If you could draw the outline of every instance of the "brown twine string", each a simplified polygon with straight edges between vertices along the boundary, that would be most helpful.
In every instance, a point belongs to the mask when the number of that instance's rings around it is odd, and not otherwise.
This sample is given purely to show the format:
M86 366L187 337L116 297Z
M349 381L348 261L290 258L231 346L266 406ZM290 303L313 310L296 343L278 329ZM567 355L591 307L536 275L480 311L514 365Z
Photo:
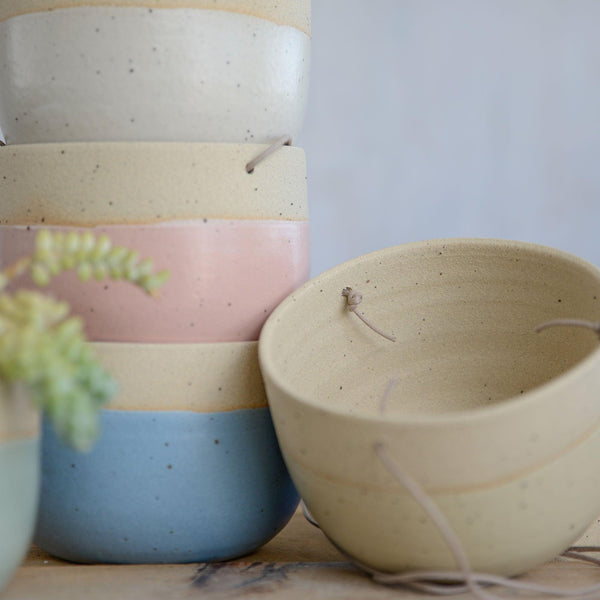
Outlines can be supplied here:
M372 323L363 315L356 310L364 298L359 291L354 290L350 287L345 287L342 291L342 296L346 297L347 301L347 308L349 312L353 312L360 319L371 329L378 334L388 340L395 342L397 337L386 333Z
M256 166L267 158L282 147L284 146L288 146L292 144L292 138L288 135L284 135L271 144L271 145L246 164L246 170L248 174L251 174L254 170Z
M481 573L473 571L461 541L442 512L434 501L413 477L394 460L386 445L382 442L376 442L372 447L387 470L403 487L426 513L433 522L452 553L459 571L424 571L406 572L397 574L381 572L371 568L358 561L339 548L340 552L357 566L370 574L374 582L389 585L400 585L413 590L442 596L470 592L479 600L505 600L506 596L499 596L485 590L482 586L494 585L518 592L526 592L576 600L595 600L600 598L600 584L571 590L512 579L492 574ZM586 555L585 552L600 552L600 546L575 546L568 549L561 556L600 565L600 560ZM380 413L384 414L388 403L388 399L399 380L392 378L389 383L380 403ZM320 527L303 501L302 508L305 516L310 523ZM578 320L567 323L562 319L550 323L560 325L590 326ZM352 289L345 288L347 298L351 295ZM361 296L354 305L358 305L363 300ZM372 325L366 322L369 327L379 333ZM551 324L543 324L541 328L549 327Z

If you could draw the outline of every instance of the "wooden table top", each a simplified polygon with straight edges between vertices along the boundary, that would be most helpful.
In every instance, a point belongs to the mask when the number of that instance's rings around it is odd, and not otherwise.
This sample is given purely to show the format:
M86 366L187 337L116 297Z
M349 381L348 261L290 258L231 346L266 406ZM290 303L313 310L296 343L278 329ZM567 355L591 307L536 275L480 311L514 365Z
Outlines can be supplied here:
M53 558L36 547L32 547L25 562L7 589L0 596L1 600L123 600L184 599L221 600L240 597L246 600L313 600L340 599L346 600L427 599L431 596L376 584L344 558L327 540L320 531L305 521L301 512L297 512L284 530L269 543L253 554L227 563L162 565L78 565ZM590 564L574 562L567 559L558 559L525 575L524 580L573 588L600 583L600 569ZM451 597L458 599L471 598L470 593ZM500 595L507 595L504 590L493 590Z

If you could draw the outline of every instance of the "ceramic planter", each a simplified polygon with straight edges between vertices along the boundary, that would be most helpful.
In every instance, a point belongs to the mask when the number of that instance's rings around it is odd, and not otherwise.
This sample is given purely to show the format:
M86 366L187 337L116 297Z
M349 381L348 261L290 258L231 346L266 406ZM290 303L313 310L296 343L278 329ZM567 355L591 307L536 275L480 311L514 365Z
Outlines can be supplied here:
M32 537L38 503L40 462L39 457L39 413L30 407L27 395L22 390L16 391L0 386L0 578L0 590L4 588L27 552Z
M10 2L0 12L0 126L8 144L40 142L155 140L160 141L270 142L285 134L298 136L306 106L310 61L309 6L306 2L289 9L266 9L262 2L186 2L174 8L168 1L156 2L151 9L146 2L61 2Z
M59 442L50 430L44 429L41 504L34 542L52 554L76 562L145 563L220 561L249 553L268 541L285 525L297 507L298 497L279 452L257 365L256 342L250 343L177 346L132 344L95 344L101 358L122 384L121 393L102 415L102 436L89 455L76 454Z
M413 477L437 504L464 545L473 570L514 576L554 557L573 543L600 512L600 405L597 392L600 386L600 353L594 332L562 327L535 333L536 325L561 316L600 320L600 270L580 259L549 248L509 241L457 239L410 244L377 252L341 265L303 286L277 308L264 327L260 339L260 360L274 421L282 451L297 488L326 534L343 550L373 568L391 572L420 569L455 569L455 560L431 521L379 458L375 446L381 443L394 461ZM364 294L358 311L382 329L398 337L395 344L377 335L348 310L340 291L348 285ZM382 413L381 402L391 377L399 380Z
M308 221L199 219L146 225L112 225L91 228L95 235L107 234L114 244L136 249L140 256L153 257L157 270L168 269L170 277L157 298L144 294L127 282L114 281L91 282L86 286L79 284L75 273L66 273L54 279L48 287L48 291L71 306L73 312L84 319L88 339L95 341L159 342L220 342L257 340L262 325L277 304L309 278L310 266ZM82 232L83 228L61 228L41 226L0 226L0 267L8 265L34 251L36 233L42 229ZM30 280L22 280L21 287L35 287Z
M1 207L0 224L15 225L31 225L90 226L114 224L147 224L186 219L259 219L306 220L308 216L306 184L306 165L304 151L296 147L283 147L263 162L250 175L246 171L245 165L263 151L267 146L258 144L123 143L74 143L70 144L26 144L0 148L0 197L12 200Z

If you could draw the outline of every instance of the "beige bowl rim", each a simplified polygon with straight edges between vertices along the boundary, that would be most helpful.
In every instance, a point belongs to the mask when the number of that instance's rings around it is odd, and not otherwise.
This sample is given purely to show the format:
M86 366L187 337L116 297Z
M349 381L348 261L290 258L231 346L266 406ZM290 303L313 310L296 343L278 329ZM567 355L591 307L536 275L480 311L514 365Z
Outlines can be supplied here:
M277 327L277 322L285 318L285 313L322 280L326 280L341 271L402 252L424 249L434 244L471 247L481 246L486 247L502 246L525 252L542 254L547 257L572 263L600 279L600 270L594 264L568 252L541 244L496 238L459 237L417 241L386 248L362 255L329 269L300 287L283 301L271 314L262 329L259 341L259 361L263 377L267 379L297 403L336 417L376 425L386 424L418 427L464 425L477 425L501 416L509 416L527 408L531 409L544 402L550 389L556 393L592 370L600 368L600 345L578 364L539 387L489 406L463 410L457 413L418 415L402 415L391 413L384 415L352 415L338 407L327 406L319 403L309 396L300 395L290 387L273 366L270 343Z

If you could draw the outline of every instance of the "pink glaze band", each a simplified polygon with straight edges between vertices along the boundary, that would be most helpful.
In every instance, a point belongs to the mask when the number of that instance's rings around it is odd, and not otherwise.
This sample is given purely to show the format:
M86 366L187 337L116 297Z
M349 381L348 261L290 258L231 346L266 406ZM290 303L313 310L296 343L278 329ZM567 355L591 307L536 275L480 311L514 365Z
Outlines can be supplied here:
M308 280L310 271L309 236L309 221L239 220L200 219L147 225L109 225L89 228L95 234L107 233L115 245L125 245L152 259L157 269L168 269L171 277L155 300L126 282L114 281L80 283L72 272L61 274L51 282L48 291L71 305L74 313L84 318L87 335L91 341L176 343L250 341L257 340L263 323L275 307L295 289ZM0 267L5 267L33 250L35 234L44 226L0 226ZM85 232L85 228L45 227L52 230ZM28 288L33 285L29 279L23 278L18 284Z

